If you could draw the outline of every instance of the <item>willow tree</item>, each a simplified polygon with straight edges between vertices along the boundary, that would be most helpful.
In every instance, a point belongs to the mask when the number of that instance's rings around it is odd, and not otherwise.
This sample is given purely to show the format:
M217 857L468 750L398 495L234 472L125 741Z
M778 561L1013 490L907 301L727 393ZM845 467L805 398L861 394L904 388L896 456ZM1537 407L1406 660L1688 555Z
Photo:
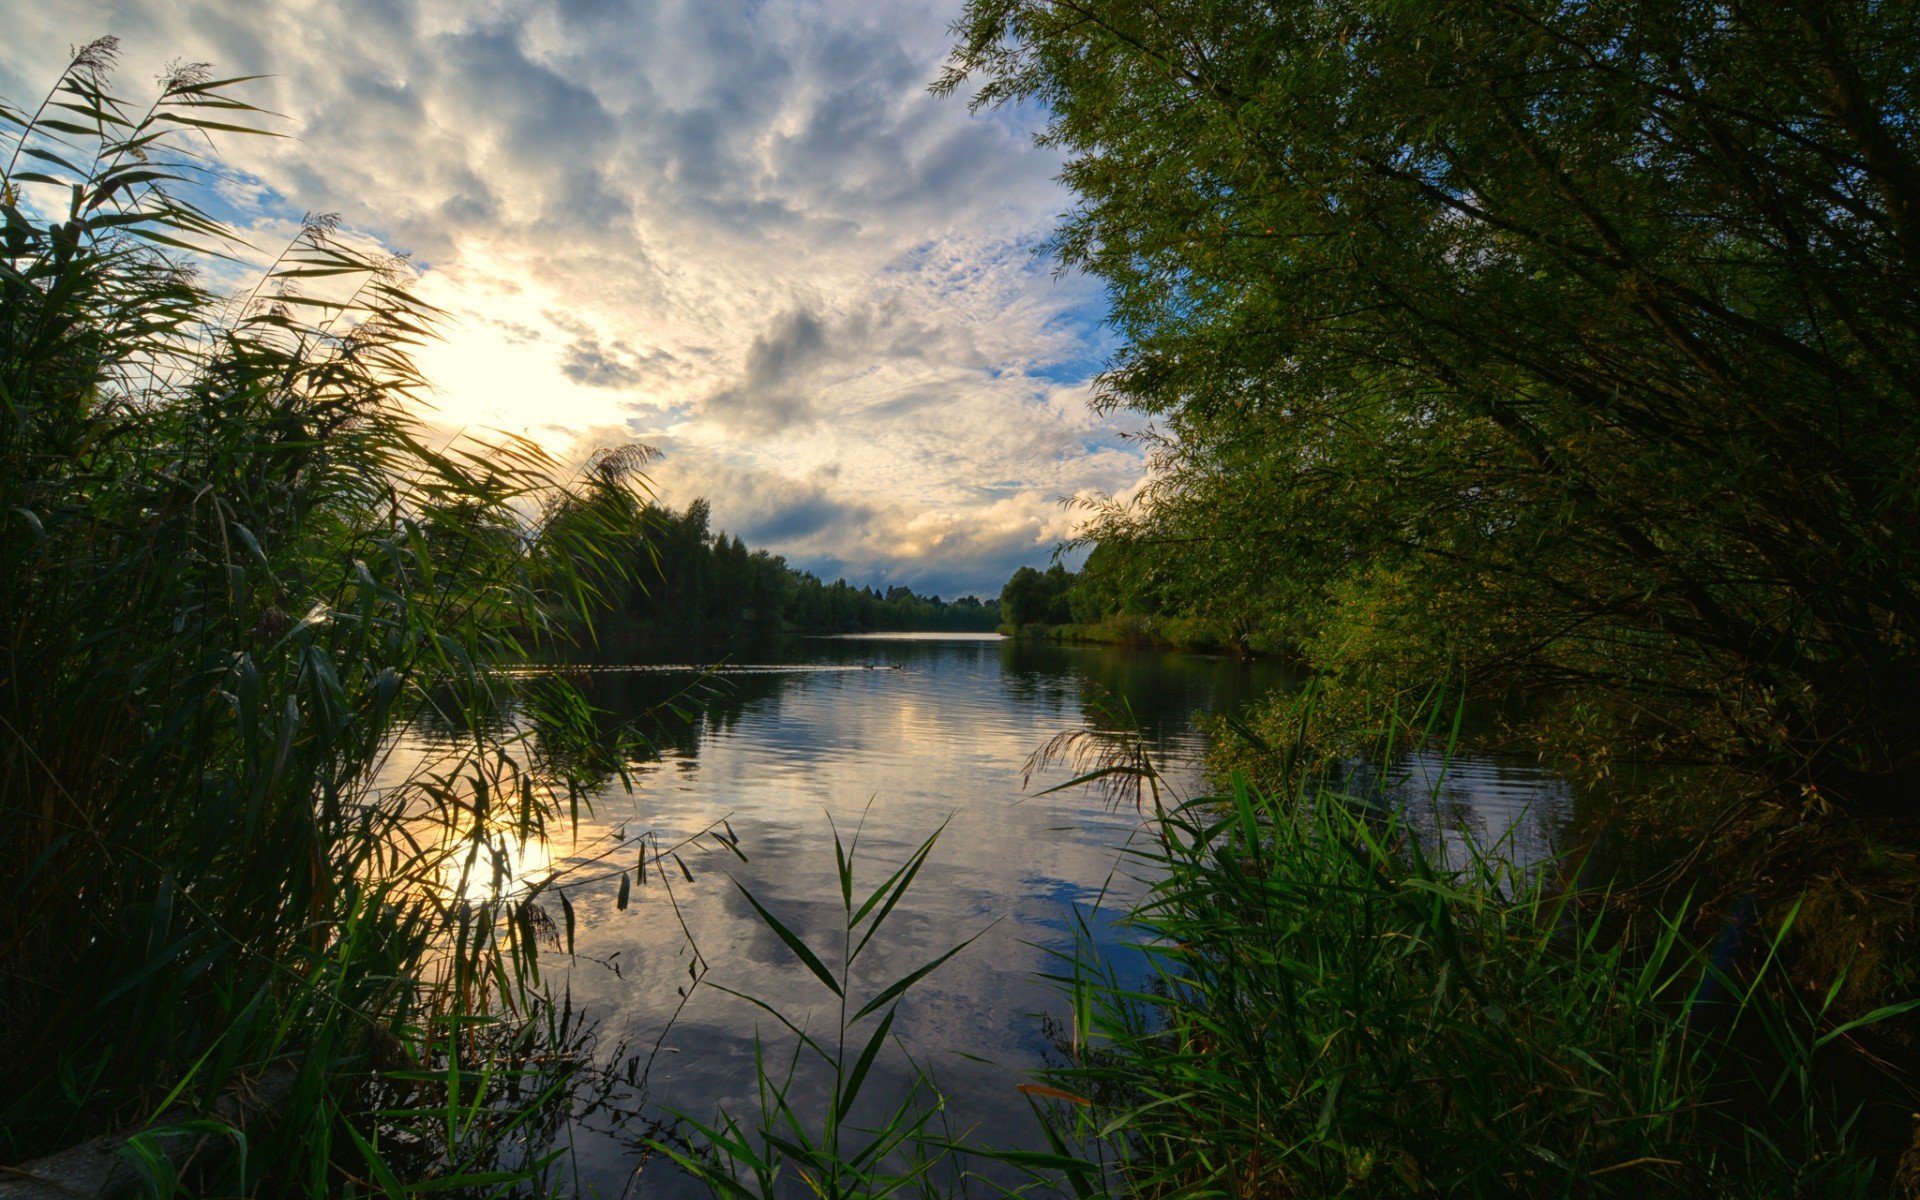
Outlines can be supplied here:
M1763 764L1803 783L1864 798L1920 770L1920 177L1913 75L1920 39L1911 2L1555 2L1107 0L971 0L942 89L978 84L976 104L1040 101L1077 201L1056 236L1059 256L1107 281L1125 344L1103 379L1102 403L1151 414L1164 437L1143 504L1107 513L1098 536L1180 549L1188 590L1257 606L1334 676L1374 690L1458 670L1489 688L1550 690L1642 748Z

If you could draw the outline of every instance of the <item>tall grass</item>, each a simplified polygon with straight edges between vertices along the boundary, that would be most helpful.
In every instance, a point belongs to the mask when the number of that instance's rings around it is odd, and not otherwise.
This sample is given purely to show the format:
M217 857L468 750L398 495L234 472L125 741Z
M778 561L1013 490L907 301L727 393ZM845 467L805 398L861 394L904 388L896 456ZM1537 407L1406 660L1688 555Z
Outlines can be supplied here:
M410 1189L383 1157L404 1142L415 1172L498 1185L488 1165L532 1110L500 1098L559 1087L553 1064L528 1065L527 1032L550 1018L537 991L536 912L523 894L509 911L468 904L445 889L448 862L488 860L500 842L570 816L594 770L586 708L550 689L538 740L492 717L514 706L521 681L496 669L570 627L605 588L638 509L631 455L610 454L570 481L531 443L435 443L415 416L425 386L410 357L438 315L410 291L407 265L311 216L258 280L224 295L202 283L252 252L192 202L214 178L206 138L258 130L261 115L201 65L175 67L150 103L135 106L112 91L113 41L82 47L37 108L0 111L0 616L0 1160L20 1161L85 1136L199 1111L277 1064L298 1076L274 1121L234 1135L221 1188L275 1187L318 1194ZM426 713L459 733L455 761L412 773L385 762L397 730Z
M1130 915L1146 960L1103 958L1088 935L1054 975L1072 1010L1059 1064L1040 1077L1055 1093L1056 1126L1103 1162L1111 1189L1142 1196L1870 1196L1876 1164L1852 1145L1853 1110L1823 1086L1818 1066L1860 1028L1920 1003L1897 1004L1845 1023L1828 1015L1835 991L1810 998L1776 984L1773 955L1795 919L1786 911L1745 957L1689 939L1686 910L1621 917L1602 894L1563 887L1551 873L1518 871L1487 851L1456 872L1436 869L1396 814L1327 793L1255 791L1237 779L1229 794L1167 808L1152 820L1157 836L1131 852L1153 887Z

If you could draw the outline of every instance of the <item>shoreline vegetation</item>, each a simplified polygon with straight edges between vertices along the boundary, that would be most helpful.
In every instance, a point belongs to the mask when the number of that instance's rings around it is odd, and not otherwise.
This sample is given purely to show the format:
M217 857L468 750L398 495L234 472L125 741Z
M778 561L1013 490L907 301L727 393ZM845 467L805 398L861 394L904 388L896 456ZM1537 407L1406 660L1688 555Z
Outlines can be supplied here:
M1050 1149L1021 1151L975 1143L945 1127L935 1068L911 1063L911 1084L869 1125L846 1121L902 998L968 944L919 947L924 967L856 996L848 973L933 851L932 837L875 886L858 863L859 834L834 845L848 930L843 946L810 945L757 899L752 907L789 952L788 969L819 984L842 1019L823 1034L769 1006L788 1036L767 1036L757 1106L689 1118L706 1153L662 1141L655 1146L721 1195L773 1200L791 1178L826 1182L821 1195L954 1194L968 1172L986 1187L1044 1196L1310 1196L1897 1197L1920 1162L1901 1154L1912 1127L1897 1068L1860 1049L1919 1004L1916 999L1848 1013L1840 984L1810 991L1790 980L1784 951L1804 908L1722 915L1709 900L1648 905L1550 868L1516 866L1498 845L1441 847L1374 795L1343 791L1315 766L1258 788L1235 776L1221 794L1181 802L1164 793L1137 733L1112 727L1077 740L1079 764L1143 805L1143 833L1123 854L1123 866L1152 886L1126 911L1077 910L1075 946L1052 953L1059 1014L1045 1022L1052 1055L1019 1090L1034 1110ZM805 1060L832 1082L827 1104L795 1097L796 1063ZM1132 934L1119 950L1103 949L1098 925L1113 918Z
M1905 75L1917 46L1905 7L1847 3L1723 13L1710 7L1461 9L1442 3L1235 10L1209 25L1132 0L1062 10L1039 0L972 0L941 87L981 107L1037 102L1076 197L1052 244L1061 264L1104 283L1121 344L1096 386L1095 407L1150 423L1151 474L1132 500L1091 503L1078 610L1053 625L1127 612L1209 617L1295 647L1346 707L1381 709L1444 678L1483 694L1566 697L1538 709L1534 730L1548 751L1567 758L1719 763L1748 776L1756 795L1802 812L1910 813L1920 774L1920 496L1909 467L1920 452L1920 323L1913 310L1920 246L1906 234L1920 176Z
M475 901L467 894L517 842L565 825L583 797L623 775L634 748L607 740L567 681L502 670L567 641L579 617L626 580L602 550L637 535L642 505L634 453L611 449L574 472L517 439L440 441L415 417L424 383L411 358L440 315L412 294L409 265L313 214L252 280L225 294L202 284L202 269L252 252L192 201L218 182L195 139L258 129L268 119L202 64L178 64L138 102L113 92L116 41L82 46L33 109L0 108L9 151L0 180L0 635L0 802L9 832L0 863L0 1161L17 1165L112 1130L137 1130L114 1155L147 1193L361 1195L539 1185L564 1151L573 1096L607 1072L579 1015L541 986L540 956L572 940L536 893L564 902L564 879ZM396 735L420 720L458 734L432 761L394 757ZM270 1120L219 1120L229 1094L255 1095L269 1081L286 1095ZM628 871L695 849L632 839L608 849ZM184 1139L205 1148L183 1174L170 1151Z
M997 630L1004 635L1032 639L1139 647L1251 657L1300 658L1299 650L1266 625L1233 616L1209 614L1182 603L1161 601L1129 587L1115 577L1112 555L1098 545L1078 573L1057 562L1043 571L1032 567L1019 567L1003 586L999 600Z
M1259 790L1236 777L1223 795L1159 810L1148 824L1157 834L1130 854L1156 885L1124 918L1140 935L1152 968L1145 986L1083 942L1055 975L1070 1013L1058 1063L1040 1076L1066 1098L1053 1109L1063 1135L1093 1147L1130 1194L1366 1196L1870 1196L1894 1173L1861 1143L1908 1132L1875 1082L1835 1083L1842 1042L1912 1008L1912 1002L1841 1018L1833 989L1810 995L1777 979L1799 907L1698 940L1692 903L1632 911L1607 892L1506 862L1498 847L1469 847L1447 863L1392 811L1303 773Z
M217 181L193 136L256 133L269 119L203 65L178 65L139 103L112 91L113 39L82 46L34 109L0 108L10 152L0 184L0 811L0 1158L20 1163L112 1130L138 1129L119 1152L149 1194L549 1195L563 1187L575 1115L637 1123L646 1058L605 1044L540 966L573 950L577 897L628 896L699 850L743 854L730 827L670 847L636 833L589 862L522 888L470 888L630 772L646 748L606 732L563 674L505 671L609 636L795 629L958 628L1297 658L1310 676L1216 731L1216 797L1164 797L1142 735L1117 716L1062 735L1084 782L1130 785L1145 832L1127 858L1152 889L1123 919L1153 974L1144 986L1085 937L1047 976L1061 989L1051 1063L1023 1087L1050 1148L974 1147L948 1134L930 1069L874 1130L849 1121L901 1000L965 946L925 947L921 968L855 997L850 969L934 853L936 833L874 885L834 829L841 946L814 948L750 893L751 914L839 1009L829 1034L765 1009L833 1088L822 1107L766 1056L757 1111L642 1135L726 1197L956 1195L979 1168L1013 1173L1036 1196L1911 1196L1920 1194L1920 485L1920 120L1908 82L1920 39L1911 5L1641 6L1280 5L1187 15L1144 3L968 0L941 91L1042 107L1076 199L1053 249L1106 284L1121 342L1095 402L1151 421L1152 475L1137 501L1096 506L1082 569L1017 570L995 604L825 583L649 497L644 446L608 447L572 471L522 440L434 442L413 414L425 385L410 357L441 316L411 292L411 267L317 214L247 286L216 292L201 275L245 250L194 198ZM1502 736L1621 796L1583 856L1520 872L1492 845L1447 858L1372 796L1341 791L1340 766L1458 742L1469 703L1524 698ZM224 1097L292 1074L275 1121L218 1120ZM448 733L449 753L408 767L391 750L414 721ZM184 1134L225 1146L180 1172L164 1148Z
M1298 773L1450 742L1465 710L1506 702L1490 733L1610 795L1599 854L1567 872L1598 871L1627 941L1610 985L1631 993L1631 959L1658 951L1664 922L1737 984L1785 1011L1815 995L1803 1075L1834 1091L1747 1090L1727 1111L1774 1103L1813 1122L1862 1114L1843 1180L1809 1144L1804 1179L1694 1181L1709 1193L1916 1195L1920 1181L1909 1103L1920 1064L1920 806L1920 487L1920 310L1920 164L1910 72L1920 48L1912 5L1300 5L1195 11L1126 0L1063 7L1038 0L969 0L941 89L981 107L1037 103L1075 195L1050 248L1106 287L1121 346L1097 382L1095 408L1147 422L1153 469L1129 498L1092 503L1078 579L1059 566L1008 582L1009 623L1111 637L1116 616L1196 618L1285 647L1310 684L1276 692L1216 732L1215 771L1296 796ZM1286 955L1298 915L1274 910L1259 924L1217 926L1222 962L1188 961L1172 986L1201 989L1192 1057L1169 1056L1144 1028L1126 1025L1121 1065L1158 1064L1137 1096L1222 1096L1215 1069L1267 1085L1238 1099L1266 1112L1302 1080L1258 1074L1285 1054L1288 1020L1254 1033L1270 995L1237 992L1258 965ZM1227 1165L1231 1105L1184 1112L1172 1129L1222 1192L1290 1165L1317 1178L1302 1194L1527 1194L1526 1176L1380 1179L1407 1162L1361 1154L1339 1075L1323 1078L1329 1123ZM1539 1184L1548 1194L1689 1193L1681 1178L1632 1158ZM1517 1074L1486 1122L1527 1123L1553 1108ZM1350 999L1370 1035L1396 1019L1389 986ZM1182 1194L1195 1180L1182 1172L1149 1174L1148 1194ZM1556 976L1578 978L1583 946L1557 943ZM1403 1090L1458 1078L1406 1062ZM1338 976L1337 953L1275 986ZM1245 1036L1217 1069L1206 1046L1237 1027ZM1766 1038L1788 1063L1793 1040L1766 1019ZM1618 1044L1600 1062L1624 1070L1632 1055ZM1377 1046L1418 1047L1429 1026Z
M1137 614L1114 614L1089 623L1050 624L1038 621L1019 626L1003 622L994 628L1003 635L1035 640L1147 648L1203 654L1225 654L1237 657L1287 657L1286 648L1235 631L1230 625L1202 618Z

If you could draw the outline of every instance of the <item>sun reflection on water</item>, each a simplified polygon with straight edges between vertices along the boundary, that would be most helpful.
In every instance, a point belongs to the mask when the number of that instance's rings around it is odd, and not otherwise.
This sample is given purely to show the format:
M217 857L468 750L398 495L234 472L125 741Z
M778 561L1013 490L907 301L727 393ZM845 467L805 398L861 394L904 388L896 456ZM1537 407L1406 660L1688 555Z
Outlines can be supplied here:
M373 788L376 794L408 811L387 861L391 877L406 882L408 889L440 904L476 907L514 901L554 878L574 848L574 832L566 804L542 787L527 792L514 784L525 774L525 764L496 746L488 756L477 755L420 729L403 731L389 747Z
M462 846L450 846L440 865L440 891L446 899L475 905L493 902L523 894L553 877L555 856L551 841L544 837L524 838L510 830L495 829L485 839L464 838Z

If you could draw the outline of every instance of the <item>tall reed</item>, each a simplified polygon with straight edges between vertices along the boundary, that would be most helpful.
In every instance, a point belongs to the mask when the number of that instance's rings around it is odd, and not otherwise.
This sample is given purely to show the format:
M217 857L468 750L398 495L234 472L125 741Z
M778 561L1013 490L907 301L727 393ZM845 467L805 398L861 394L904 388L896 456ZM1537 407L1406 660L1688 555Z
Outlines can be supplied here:
M259 132L263 116L202 65L174 67L145 106L112 91L113 40L82 47L35 109L0 108L0 717L0 1159L17 1162L91 1133L150 1125L163 1113L196 1112L278 1062L298 1075L276 1123L237 1134L224 1187L258 1187L264 1171L285 1191L407 1190L373 1143L408 1143L417 1171L486 1181L490 1149L526 1106L496 1105L506 1078L471 1070L542 1017L532 900L504 913L448 895L447 863L490 861L501 841L569 816L595 763L557 749L589 743L590 715L578 702L546 702L542 739L494 716L515 706L522 682L496 669L571 627L607 587L638 511L632 455L609 454L571 481L535 445L514 439L438 444L417 416L425 384L410 358L438 315L411 291L407 264L313 216L252 286L221 295L200 280L251 252L193 201L216 177L207 136ZM386 762L397 730L428 713L458 734L456 759L425 772ZM384 1068L404 1071L405 1105L366 1091Z
M1166 808L1151 819L1157 836L1130 852L1152 889L1128 915L1141 944L1123 957L1104 956L1088 935L1053 975L1071 1010L1058 1065L1042 1074L1057 1129L1104 1165L1107 1188L1141 1196L1868 1196L1876 1166L1851 1143L1852 1110L1828 1090L1815 1066L1861 1027L1920 1004L1896 1004L1848 1022L1828 1016L1834 992L1810 1000L1774 984L1774 952L1795 918L1783 913L1744 965L1687 937L1687 911L1619 917L1601 894L1564 886L1552 872L1517 870L1488 849L1457 870L1437 869L1397 813L1326 791L1260 792L1236 778L1228 794ZM1082 1195L1099 1186L1076 1176Z
M850 966L917 874L931 841L863 901L853 889L853 854L835 842L847 932L838 956L805 943L754 897L753 908L841 1008L841 1024L822 1036L769 1007L790 1038L791 1056L760 1059L761 1112L692 1125L694 1152L674 1154L720 1197L946 1195L983 1190L1097 1197L1879 1196L1895 1164L1874 1161L1855 1137L1860 1102L1840 1094L1830 1069L1864 1029L1920 1007L1914 999L1855 1014L1835 1008L1845 980L1808 996L1778 966L1798 905L1763 920L1749 910L1703 938L1690 903L1663 909L1571 881L1562 864L1515 865L1500 844L1454 849L1438 864L1425 848L1432 833L1377 798L1338 792L1324 763L1298 746L1270 755L1283 786L1262 790L1233 775L1222 793L1184 802L1167 789L1122 707L1109 706L1090 728L1052 738L1028 763L1028 778L1051 766L1143 810L1146 827L1123 854L1146 891L1120 918L1133 932L1117 951L1094 927L1109 914L1079 913L1079 936L1050 973L1068 1016L1054 1027L1057 1059L1018 1089L1041 1115L1046 1146L1014 1149L951 1138L935 1123L944 1103L927 1064L910 1064L911 1086L871 1129L852 1137L844 1117L887 1033L887 1019L849 1039L942 960L853 1009ZM1422 706L1423 738L1443 732L1441 706Z

